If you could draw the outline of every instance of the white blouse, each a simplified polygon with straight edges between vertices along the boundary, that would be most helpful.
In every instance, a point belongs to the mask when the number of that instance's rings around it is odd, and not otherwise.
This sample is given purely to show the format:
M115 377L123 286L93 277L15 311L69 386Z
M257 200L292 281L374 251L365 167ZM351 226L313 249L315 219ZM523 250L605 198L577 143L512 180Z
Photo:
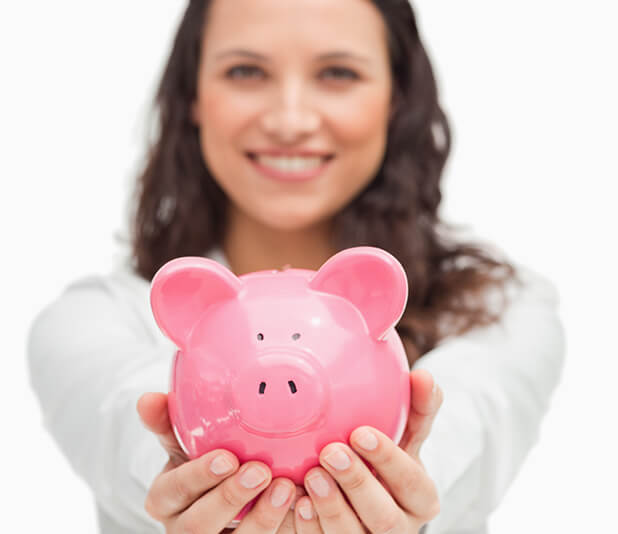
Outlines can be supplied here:
M146 514L143 503L151 483L166 463L167 455L155 436L142 425L136 410L137 399L146 391L167 392L170 366L176 347L163 335L154 321L149 302L150 283L134 273L127 263L114 268L110 274L87 276L73 282L35 317L28 332L28 362L32 387L39 400L44 424L76 472L93 489L102 534L165 533L164 527ZM500 323L444 340L416 362L415 367L429 370L444 391L444 401L419 456L437 487L442 512L425 527L425 534L484 534L488 516L495 509L538 438L540 426L561 375L565 351L564 333L558 313L558 295L552 282L522 266L517 266L525 282L523 288L509 286L511 301ZM207 255L230 268L218 247Z

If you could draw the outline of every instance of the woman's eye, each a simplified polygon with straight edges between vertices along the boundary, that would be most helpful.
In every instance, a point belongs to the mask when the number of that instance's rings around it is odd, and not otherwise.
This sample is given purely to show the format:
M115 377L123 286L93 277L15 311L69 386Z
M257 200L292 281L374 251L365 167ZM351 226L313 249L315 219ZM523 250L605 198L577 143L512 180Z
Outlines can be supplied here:
M246 65L238 65L228 70L226 74L227 77L233 79L245 79L255 77L256 73L259 74L264 72L258 67ZM325 73L330 73L336 79L358 79L358 75L353 71L349 69L340 67L332 67L322 71Z
M344 79L357 79L358 75L353 71L349 69L340 67L332 67L325 70L324 72L329 72L339 74L338 76L335 76L335 78Z
M241 65L230 68L225 75L229 78L239 78L243 79L245 78L249 78L252 76L242 76L244 75L236 76L232 74L236 72L253 73L262 70L257 67L245 65Z

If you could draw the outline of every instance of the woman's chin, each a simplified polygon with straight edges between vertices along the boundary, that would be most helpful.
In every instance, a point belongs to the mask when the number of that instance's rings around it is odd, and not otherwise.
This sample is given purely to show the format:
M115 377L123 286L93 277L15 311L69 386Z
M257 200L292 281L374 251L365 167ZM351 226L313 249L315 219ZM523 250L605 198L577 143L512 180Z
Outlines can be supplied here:
M280 213L272 211L262 216L260 219L264 225L276 230L284 232L293 232L306 230L324 222L325 218L319 213L308 213L290 212L288 210Z

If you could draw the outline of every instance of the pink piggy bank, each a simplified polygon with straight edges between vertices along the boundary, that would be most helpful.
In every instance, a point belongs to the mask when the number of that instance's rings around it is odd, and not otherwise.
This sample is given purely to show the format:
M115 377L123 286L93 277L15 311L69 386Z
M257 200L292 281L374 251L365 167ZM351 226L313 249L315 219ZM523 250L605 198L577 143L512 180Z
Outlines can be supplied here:
M177 439L189 458L196 458L215 448L228 449L243 462L256 459L269 465L274 477L285 476L302 486L305 473L317 464L321 448L333 441L347 442L353 429L364 424L377 428L398 444L408 418L410 399L409 366L401 339L394 328L405 310L408 294L407 277L401 264L385 250L372 247L353 247L335 254L316 271L294 268L247 273L238 277L218 262L202 257L184 257L173 259L160 268L152 280L150 299L153 315L162 332L179 347L172 364L168 408Z

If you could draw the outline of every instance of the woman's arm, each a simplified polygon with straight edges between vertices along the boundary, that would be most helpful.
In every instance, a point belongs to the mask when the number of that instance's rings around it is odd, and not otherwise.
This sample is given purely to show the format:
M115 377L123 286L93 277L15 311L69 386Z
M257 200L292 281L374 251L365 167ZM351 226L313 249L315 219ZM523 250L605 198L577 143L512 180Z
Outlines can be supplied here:
M549 406L552 393L559 381L564 361L565 343L562 325L557 313L558 295L553 285L543 277L522 267L523 288L509 287L511 300L500 323L477 329L459 337L446 340L417 361L414 367L429 370L444 392L443 405L433 424L432 430L421 450L420 457L437 488L441 506L441 513L427 525L426 534L440 534L450 532L475 532L483 526L489 515L496 507L520 468L527 454L538 439L541 422Z
M147 294L144 288L130 287L117 278L94 276L75 282L37 315L30 327L28 338L28 360L31 384L39 400L44 424L76 472L92 489L99 504L116 522L135 532L163 532L162 525L150 518L144 509L144 500L151 483L167 460L167 455L153 434L142 425L136 410L137 399L144 391L166 391L170 363L176 348L161 335L159 339L144 321L147 302L140 302Z

